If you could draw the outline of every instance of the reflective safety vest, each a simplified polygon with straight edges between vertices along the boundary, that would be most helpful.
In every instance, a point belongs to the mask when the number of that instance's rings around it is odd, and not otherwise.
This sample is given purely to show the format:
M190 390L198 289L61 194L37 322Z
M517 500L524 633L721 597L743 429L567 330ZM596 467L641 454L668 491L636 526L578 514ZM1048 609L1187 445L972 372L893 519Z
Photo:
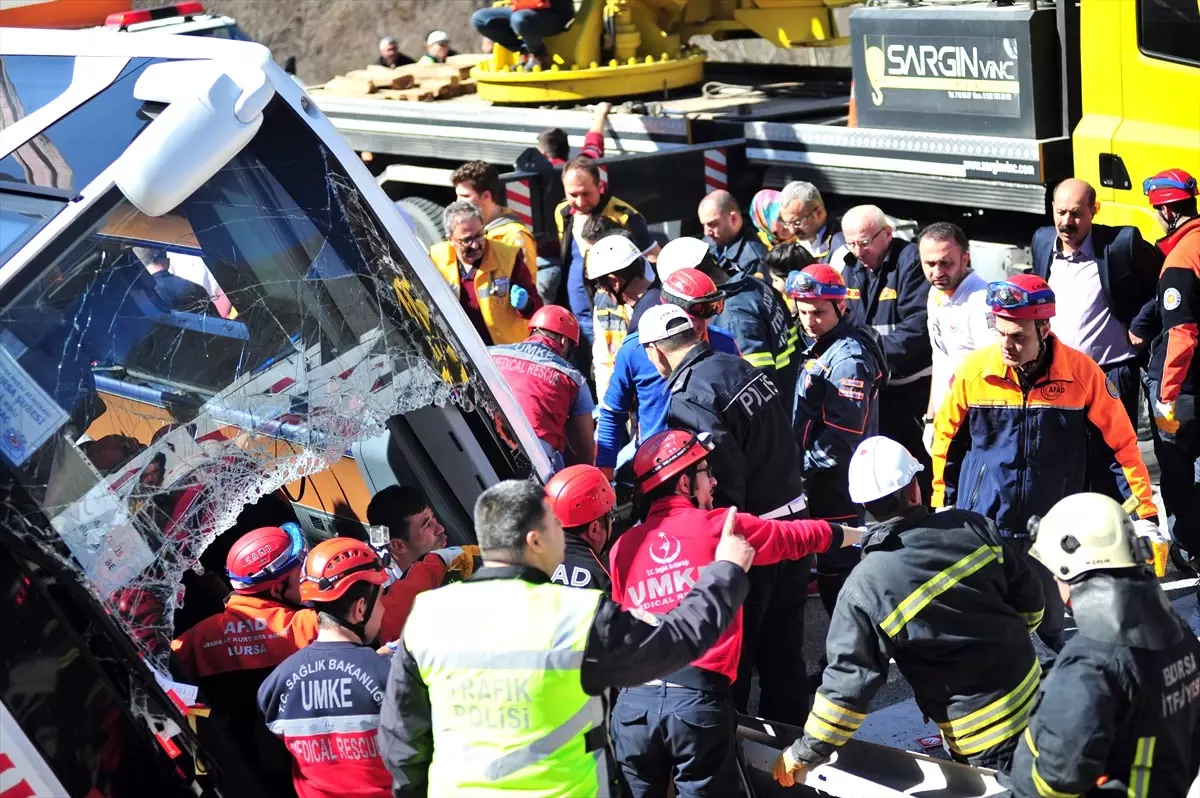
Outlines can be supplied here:
M529 228L506 208L501 208L500 215L485 225L484 232L487 239L520 249L525 257L525 264L532 278L536 280L538 263L537 245L535 237Z
M432 714L433 754L428 773L429 796L493 796L499 791L548 797L608 794L603 743L589 751L590 730L603 730L604 712L600 698L586 695L581 687L581 669L586 644L602 592L567 588L551 583L535 584L519 579L496 579L456 584L418 595L404 630L404 641L428 690ZM456 618L454 634L446 634L447 618Z
M571 244L572 226L577 218L582 225L582 215L571 214L568 200L563 200L556 206L554 215L562 256L562 267L570 267L571 257ZM636 208L620 199L610 195L602 197L603 206L598 214L625 228L633 216L640 215Z
M522 342L528 336L528 321L510 304L509 293L512 284L511 278L520 249L489 240L485 248L484 258L475 272L472 281L478 300L482 317L495 345ZM461 274L457 255L451 243L447 241L435 244L430 250L431 258L458 297L461 290Z

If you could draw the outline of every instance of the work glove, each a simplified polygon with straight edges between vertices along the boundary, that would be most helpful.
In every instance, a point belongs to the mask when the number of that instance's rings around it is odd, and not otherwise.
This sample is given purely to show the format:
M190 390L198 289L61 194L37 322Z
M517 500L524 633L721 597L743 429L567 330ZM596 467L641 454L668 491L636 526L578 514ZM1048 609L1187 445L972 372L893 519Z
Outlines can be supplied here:
M481 557L480 547L476 545L460 546L459 553L447 565L446 569L448 574L452 573L457 575L463 580L468 579L473 573L476 559Z
M1161 577L1165 576L1167 562L1171 541L1169 534L1165 534L1156 521L1151 519L1139 519L1134 521L1134 533L1148 540L1153 556L1153 565L1156 576Z
M777 758L774 766L772 776L781 786L790 787L796 784L803 784L808 774L809 766L805 763L797 761L793 756L790 747L784 749Z
M1174 401L1168 402L1160 402L1156 400L1154 404L1154 421L1160 432L1169 435L1174 435L1178 433L1180 424L1175 415L1176 406Z
M526 311L529 306L530 300L530 295L526 289L518 285L514 285L510 287L509 296L509 300L512 307L522 313Z
M928 420L924 425L922 440L924 446L927 452L932 456L932 450L935 434L934 422Z

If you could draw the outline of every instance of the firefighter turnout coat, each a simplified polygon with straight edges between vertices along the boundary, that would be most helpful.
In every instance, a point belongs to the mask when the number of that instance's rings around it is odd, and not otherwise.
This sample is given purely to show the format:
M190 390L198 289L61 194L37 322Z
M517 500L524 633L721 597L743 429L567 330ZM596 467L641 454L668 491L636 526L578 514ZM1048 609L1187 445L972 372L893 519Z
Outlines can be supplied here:
M1015 371L1003 363L998 342L966 357L935 420L932 505L971 510L994 520L1007 537L1028 537L1026 524L1031 515L1044 515L1061 498L1085 490L1089 436L1099 436L1120 467L1121 477L1113 476L1127 501L1127 509L1145 519L1156 515L1149 475L1140 455L1135 432L1117 396L1107 387L1104 372L1086 355L1063 344L1051 333L1045 344L1050 348L1048 369L1025 392Z
M1158 583L1148 572L1129 576L1099 573L1073 584L1071 597L1079 632L1067 642L1036 698L1033 712L1015 755L1011 775L1015 795L1021 798L1117 795L1132 798L1183 798L1200 769L1200 643L1188 625L1174 613Z
M997 750L1011 752L1027 722L1041 673L1030 636L1044 613L1040 578L1005 544L993 522L972 512L952 511L934 515L919 506L871 528L863 543L863 558L841 589L827 635L828 664L802 736L790 749L798 762L822 764L863 725L871 698L886 682L891 658L912 687L920 710L939 725L947 746L957 760L980 764L992 763Z

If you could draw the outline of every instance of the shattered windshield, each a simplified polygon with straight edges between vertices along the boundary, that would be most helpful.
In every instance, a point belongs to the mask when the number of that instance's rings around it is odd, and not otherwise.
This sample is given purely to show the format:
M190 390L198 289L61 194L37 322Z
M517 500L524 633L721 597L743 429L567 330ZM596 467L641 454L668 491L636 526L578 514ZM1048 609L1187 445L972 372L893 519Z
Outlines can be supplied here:
M444 324L398 249L336 160L284 102L274 100L254 141L176 210L157 219L142 214L113 189L100 202L100 213L54 255L19 274L0 315L0 455L19 482L2 523L49 554L87 586L152 663L164 664L186 570L200 571L199 554L249 503L280 489L301 497L312 474L333 470L347 494L365 491L348 460L352 445L385 435L390 417L449 401L483 420L498 440L513 440L483 383L460 355L461 345Z

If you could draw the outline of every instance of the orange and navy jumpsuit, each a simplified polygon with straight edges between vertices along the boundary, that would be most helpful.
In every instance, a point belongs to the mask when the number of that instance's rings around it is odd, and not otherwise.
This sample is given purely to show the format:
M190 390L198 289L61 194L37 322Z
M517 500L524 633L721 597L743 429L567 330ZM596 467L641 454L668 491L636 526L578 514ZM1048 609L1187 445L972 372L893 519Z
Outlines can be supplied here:
M998 342L968 355L956 372L948 395L935 419L932 506L974 511L994 520L1002 533L1021 551L1030 545L1027 523L1032 516L1043 516L1063 497L1084 491L1088 473L1089 437L1097 436L1120 469L1113 476L1129 510L1144 519L1156 515L1149 474L1139 452L1136 434L1119 399L1106 385L1104 372L1090 357L1067 346L1050 333L1045 345L1050 348L1048 366L1026 391L1014 369L1003 364ZM1062 646L1063 608L1050 573L1039 565L1036 569L1043 578L1047 607L1038 635L1056 650Z
M1200 552L1200 491L1196 471L1200 453L1200 424L1196 416L1196 396L1200 387L1198 345L1200 341L1200 219L1194 219L1156 244L1165 257L1157 288L1157 304L1162 323L1162 334L1153 342L1147 380L1154 402L1175 403L1174 416L1180 427L1168 435L1155 427L1155 452L1161 468L1161 488L1166 509L1175 516L1174 535L1190 553Z
M318 628L317 611L288 605L263 595L232 594L227 600L224 611L205 619L172 641L173 669L180 678L201 687L203 701L212 708L213 735L228 735L250 761L260 762L259 774L274 794L287 795L291 789L291 757L278 740L268 733L257 713L257 693L260 686L277 666L290 656L316 639ZM206 728L198 727L197 731L204 734Z

